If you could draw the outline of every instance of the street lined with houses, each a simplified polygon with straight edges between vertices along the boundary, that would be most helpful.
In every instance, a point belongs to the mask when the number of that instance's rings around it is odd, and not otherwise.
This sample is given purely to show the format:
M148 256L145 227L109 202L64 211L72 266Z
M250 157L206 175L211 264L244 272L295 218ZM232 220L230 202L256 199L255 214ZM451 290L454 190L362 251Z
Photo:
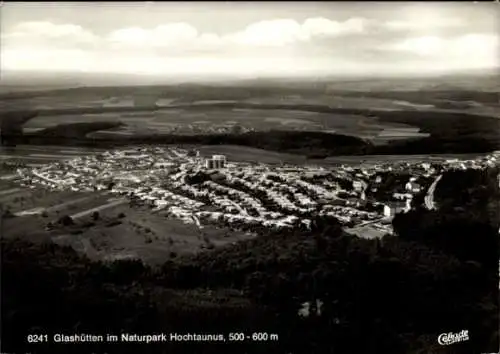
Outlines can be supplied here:
M150 206L154 211L200 227L207 224L251 231L256 226L276 228L309 227L315 216L329 216L337 218L344 226L357 234L356 228L361 229L368 238L392 232L390 221L396 213L409 211L416 196L424 194L423 205L429 209L435 208L433 195L442 174L446 169L482 168L496 163L496 154L468 160L451 160L431 163L390 161L385 163L364 163L357 166L349 165L339 165L335 167L285 165L275 166L258 163L242 163L235 161L227 161L225 155L201 156L198 151L175 148L144 148L140 147L103 152L48 164L41 168L19 168L17 173L22 185L28 187L41 186L49 190L82 192L86 193L100 191L117 195L121 199L113 201L73 214L73 218L80 218L96 211L104 210L127 203ZM80 200L76 199L60 205L78 204ZM50 211L65 208L54 206Z

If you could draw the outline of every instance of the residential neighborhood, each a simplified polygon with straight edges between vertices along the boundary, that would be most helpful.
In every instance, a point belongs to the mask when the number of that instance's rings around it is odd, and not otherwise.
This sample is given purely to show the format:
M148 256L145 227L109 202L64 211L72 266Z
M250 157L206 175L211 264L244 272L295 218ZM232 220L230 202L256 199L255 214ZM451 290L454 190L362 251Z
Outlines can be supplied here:
M482 158L471 160L453 159L430 163L388 162L357 165L317 166L268 165L263 163L246 163L227 160L225 155L201 156L198 150L168 147L136 148L110 151L59 162L38 168L18 168L17 173L22 177L22 185L30 187L41 186L54 190L89 191L100 191L128 198L131 205L148 205L153 213L161 210L170 216L202 228L207 224L251 231L256 227L282 228L301 227L309 228L312 220L317 215L331 216L336 218L352 233L368 238L379 237L392 232L391 220L398 213L406 212L416 207L437 208L432 197L442 173L448 169L478 169L495 164L500 154L494 153Z

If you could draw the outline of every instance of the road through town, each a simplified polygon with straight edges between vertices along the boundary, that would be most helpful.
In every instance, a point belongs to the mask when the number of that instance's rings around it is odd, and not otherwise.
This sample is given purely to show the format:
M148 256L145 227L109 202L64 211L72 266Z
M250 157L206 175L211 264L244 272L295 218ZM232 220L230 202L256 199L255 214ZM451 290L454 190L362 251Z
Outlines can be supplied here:
M431 210L435 209L434 195L435 189L438 183L442 177L442 175L440 175L436 177L436 178L429 188L426 196L425 197L425 205L427 208L427 209Z

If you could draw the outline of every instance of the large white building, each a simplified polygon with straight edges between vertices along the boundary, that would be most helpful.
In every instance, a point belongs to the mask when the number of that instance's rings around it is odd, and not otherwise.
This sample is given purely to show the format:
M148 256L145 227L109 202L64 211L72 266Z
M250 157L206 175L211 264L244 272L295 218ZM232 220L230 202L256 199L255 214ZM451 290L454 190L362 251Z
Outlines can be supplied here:
M220 169L225 167L226 163L226 156L222 155L213 155L210 159L206 159L205 163L205 167L208 169Z

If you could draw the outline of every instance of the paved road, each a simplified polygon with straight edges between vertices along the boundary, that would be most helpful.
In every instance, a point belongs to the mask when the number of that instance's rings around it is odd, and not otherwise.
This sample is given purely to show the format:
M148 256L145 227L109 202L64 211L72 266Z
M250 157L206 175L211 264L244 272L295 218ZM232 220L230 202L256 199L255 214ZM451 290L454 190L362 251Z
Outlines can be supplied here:
M80 203L84 201L92 199L97 197L99 195L91 195L93 196L88 196L68 201L60 204L45 208L43 207L38 207L22 211L15 213L16 216L31 215L41 214L45 211L46 212L52 212L60 210L68 206Z
M77 213L70 217L74 219L83 217L97 211L97 212L110 208L120 205L128 203L128 199L118 199L113 201L106 204Z
M40 207L36 208L34 208L27 210L26 210L14 213L15 216L20 216L33 215L37 215L41 214L44 210L44 208Z
M429 188L426 196L424 201L427 208L427 209L432 210L436 208L434 200L434 195L435 189L438 183L442 177L442 175L439 175L434 181Z
M45 209L47 212L51 212L60 210L68 206L76 204L92 199L96 198L101 195L97 194L95 195L94 195L83 197L65 202L54 206L49 207Z

